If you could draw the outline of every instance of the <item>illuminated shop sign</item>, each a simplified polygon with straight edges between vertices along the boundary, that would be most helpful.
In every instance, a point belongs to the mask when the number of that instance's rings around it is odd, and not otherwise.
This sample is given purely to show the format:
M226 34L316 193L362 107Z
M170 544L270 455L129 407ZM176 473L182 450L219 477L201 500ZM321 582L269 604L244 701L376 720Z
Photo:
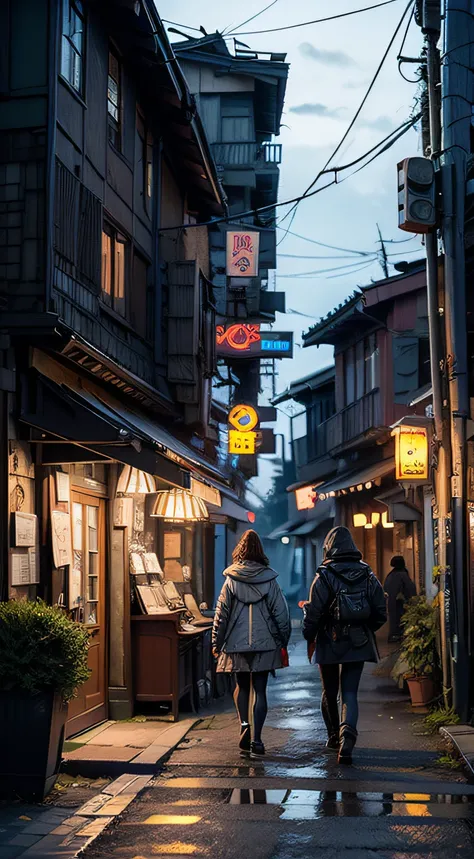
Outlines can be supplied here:
M226 274L230 277L256 277L258 273L259 241L259 232L235 231L228 231L226 239Z
M242 323L235 323L228 326L224 325L216 325L216 351L218 357L251 358L263 358L267 357L286 358L293 358L293 332L260 331L260 324Z
M400 425L395 428L392 433L395 437L395 476L397 481L427 481L429 477L429 456L428 433L426 427Z
M254 430L259 421L258 412L254 407L246 404L236 404L231 409L228 416L229 432L229 453L236 455L248 455L255 454L256 450L256 446L257 434Z
M295 490L295 497L297 510L313 509L316 503L318 497L314 487L312 485L308 485Z

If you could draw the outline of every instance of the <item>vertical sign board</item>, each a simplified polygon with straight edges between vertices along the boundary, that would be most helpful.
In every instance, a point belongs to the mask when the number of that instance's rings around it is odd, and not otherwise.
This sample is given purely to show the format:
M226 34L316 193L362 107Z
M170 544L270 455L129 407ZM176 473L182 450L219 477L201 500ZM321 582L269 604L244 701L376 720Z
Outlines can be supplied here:
M260 331L260 324L240 323L235 323L228 325L216 325L216 353L218 357L234 358L238 359L245 358L293 358L293 332Z
M428 433L426 427L400 425L392 433L395 437L395 480L400 481L414 481L427 482L429 478L429 456Z
M259 232L253 232L228 230L226 237L226 274L230 277L255 277L258 275L259 243Z

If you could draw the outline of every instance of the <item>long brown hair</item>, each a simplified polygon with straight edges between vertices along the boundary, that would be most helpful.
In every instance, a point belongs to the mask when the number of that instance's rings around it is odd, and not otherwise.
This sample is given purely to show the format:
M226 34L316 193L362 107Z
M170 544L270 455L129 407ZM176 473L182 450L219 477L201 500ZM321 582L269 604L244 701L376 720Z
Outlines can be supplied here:
M241 563L247 561L251 561L262 564L264 566L269 566L269 560L265 554L261 540L256 531L249 529L244 533L233 551L232 558L234 563Z

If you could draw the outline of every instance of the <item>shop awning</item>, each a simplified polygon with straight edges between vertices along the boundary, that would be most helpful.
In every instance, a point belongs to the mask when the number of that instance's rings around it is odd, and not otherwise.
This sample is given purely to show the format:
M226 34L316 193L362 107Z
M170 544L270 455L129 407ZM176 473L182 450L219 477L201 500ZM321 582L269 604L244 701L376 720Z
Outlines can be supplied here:
M140 412L130 409L91 381L84 379L38 350L34 350L33 366L38 372L42 387L55 403L56 408L46 404L43 396L36 396L36 408L33 413L23 410L19 418L40 430L100 453L106 458L113 459L133 465L167 480L172 471L176 472L175 479L170 481L182 486L184 481L176 479L180 468L195 470L205 476L212 475L221 487L226 479L219 469L194 450L176 438L168 431ZM89 420L81 420L77 413L79 409ZM152 447L146 451L142 446L143 442ZM95 423L91 422L92 417L96 418Z
M231 498L223 493L221 507L218 507L212 504L207 504L210 515L211 522L219 518L219 520L223 517L227 519L232 519L246 523L250 528L250 521L247 513L250 512L250 507L246 507L238 498L238 496Z
M289 520L283 523L276 528L266 536L266 539L275 540L279 539L284 536L288 536L294 533L295 529L301 525L306 524L304 520L300 519L294 520Z
M318 495L326 495L332 492L337 492L343 490L349 490L353 487L361 486L364 487L368 483L394 472L395 466L394 459L390 458L370 465L357 471L347 472L318 487Z

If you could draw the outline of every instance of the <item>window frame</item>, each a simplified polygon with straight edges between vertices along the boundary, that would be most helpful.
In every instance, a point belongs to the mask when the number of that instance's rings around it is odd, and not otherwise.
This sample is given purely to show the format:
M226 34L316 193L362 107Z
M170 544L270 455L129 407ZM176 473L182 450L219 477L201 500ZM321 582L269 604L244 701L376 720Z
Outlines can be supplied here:
M118 152L122 153L122 68L121 59L116 49L111 45L109 45L108 54L107 96L107 113L108 141ZM115 106L113 101L110 97L110 83L111 79L116 84L117 90L117 103ZM117 64L117 79L111 75L111 56ZM110 109L111 104L117 110L117 117L116 118Z
M62 0L61 46L60 49L60 76L73 90L78 95L83 99L85 90L85 67L86 45L86 16L84 11L83 4L80 0ZM68 43L71 54L79 58L80 82L80 87L76 86L74 79L74 75L69 76L63 72L64 50L64 41ZM68 12L68 30L70 30L71 20L71 13L74 12L75 16L82 22L81 38L81 48L79 50L74 42L70 32L65 32L65 15L66 9Z
M101 277L101 300L104 305L126 321L128 321L129 288L130 280L131 241L125 234L108 222L104 221L102 228ZM110 260L109 264L110 274L110 292L104 289L104 236L108 236L110 240ZM117 295L117 260L119 256L117 252L117 246L123 246L123 280L122 287L123 295Z
M137 136L140 142L141 152L141 172L142 176L141 181L141 194L143 207L146 215L150 218L152 213L151 207L153 194L153 138L149 129L146 123L144 114L137 103L136 110L136 130Z

